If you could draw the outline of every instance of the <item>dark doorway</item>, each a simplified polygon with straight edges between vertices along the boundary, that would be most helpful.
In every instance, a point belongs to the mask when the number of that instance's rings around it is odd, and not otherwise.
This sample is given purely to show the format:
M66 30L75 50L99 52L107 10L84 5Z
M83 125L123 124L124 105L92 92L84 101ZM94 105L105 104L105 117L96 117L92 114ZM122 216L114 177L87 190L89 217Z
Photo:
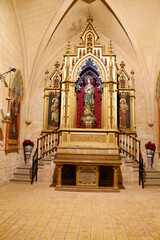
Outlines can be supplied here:
M100 166L99 169L99 186L113 186L113 167L111 166Z
M62 185L76 185L76 166L74 165L63 165L62 172Z

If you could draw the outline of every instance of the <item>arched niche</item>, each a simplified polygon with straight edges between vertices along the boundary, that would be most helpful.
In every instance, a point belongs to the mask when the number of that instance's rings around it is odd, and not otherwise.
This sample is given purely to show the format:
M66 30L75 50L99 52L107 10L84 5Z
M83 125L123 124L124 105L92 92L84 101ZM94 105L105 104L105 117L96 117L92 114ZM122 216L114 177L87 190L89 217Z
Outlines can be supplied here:
M106 125L105 121L107 108L106 103L107 105L107 97L108 93L107 87L103 88L103 84L106 83L107 79L107 72L105 66L101 60L97 57L90 53L79 59L73 68L72 75L71 79L74 84L72 84L72 86L70 90L70 109L69 113L70 112L69 116L71 124L70 126L78 127L79 129L80 125L80 120L83 114L83 94L84 96L83 90L85 85L84 80L87 75L91 76L94 80L95 96L95 114L98 121L97 124L97 128L104 128L104 125Z

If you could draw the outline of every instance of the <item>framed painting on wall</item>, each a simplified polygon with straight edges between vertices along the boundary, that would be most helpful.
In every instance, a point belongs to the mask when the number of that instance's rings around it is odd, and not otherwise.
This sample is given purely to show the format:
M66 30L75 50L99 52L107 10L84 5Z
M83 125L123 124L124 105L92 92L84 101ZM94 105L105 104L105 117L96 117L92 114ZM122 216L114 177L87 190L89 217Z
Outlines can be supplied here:
M130 128L131 127L130 120L130 95L127 93L120 93L119 96L119 127L122 129Z
M59 127L60 123L60 91L58 90L49 89L45 89L44 104L44 114L43 129L43 133L49 132L55 130Z
M60 111L60 97L59 93L50 93L49 96L48 113L48 129L55 129L59 127Z
M157 80L156 95L156 97L158 105L158 130L159 128L158 135L158 151L160 154L160 72L159 72Z
M20 70L18 70L12 78L10 84L9 89L9 93L8 108L7 112L10 116L10 121L6 126L6 133L5 150L17 150L19 147L20 127L20 119L21 107L21 103L23 96L23 83L22 76Z

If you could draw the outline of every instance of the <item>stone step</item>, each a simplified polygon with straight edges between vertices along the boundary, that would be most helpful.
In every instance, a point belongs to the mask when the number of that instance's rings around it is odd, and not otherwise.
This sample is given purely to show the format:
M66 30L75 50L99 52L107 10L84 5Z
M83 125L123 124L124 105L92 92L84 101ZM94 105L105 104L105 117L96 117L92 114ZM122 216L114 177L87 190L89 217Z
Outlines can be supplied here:
M26 168L25 170L25 168L21 169L22 168L16 168L15 173L26 174L30 173L31 171L31 166L30 168Z
M24 183L31 184L31 179L24 179L26 178L23 179L15 177L14 176L11 180L10 178L10 182L13 183Z
M149 172L145 171L146 175L150 176L154 175L158 175L156 176L160 175L160 172Z
M145 183L160 183L160 178L148 178L150 179L146 178L148 179L145 178Z
M143 184L146 186L144 187L156 187L160 186L160 184L156 183L150 183L152 184L148 183Z
M157 169L154 168L150 168L146 167L145 170L148 172L159 172L160 174L160 169L155 168Z
M158 179L159 178L160 180L160 174L146 174L145 176L147 179L154 178Z
M30 170L31 169L31 165L22 165L15 168L17 169L26 170Z
M42 160L44 164L49 164L50 165L54 158L48 157L44 158Z
M149 187L160 186L160 170L155 169L151 168L153 169L146 168L145 171L145 187Z
M159 170L151 169L146 168L145 171L145 175L146 179L149 178L160 178L160 171Z
M22 173L15 172L13 175L13 178L22 179L30 179L31 178L31 174L30 173L26 174L22 174Z
M30 183L31 181L31 166L29 165L22 165L17 167L16 168L16 169L14 173L13 172L13 176L10 180L10 182L15 183Z
M41 159L38 163L38 167L39 169L43 169L44 167L44 161L42 160Z

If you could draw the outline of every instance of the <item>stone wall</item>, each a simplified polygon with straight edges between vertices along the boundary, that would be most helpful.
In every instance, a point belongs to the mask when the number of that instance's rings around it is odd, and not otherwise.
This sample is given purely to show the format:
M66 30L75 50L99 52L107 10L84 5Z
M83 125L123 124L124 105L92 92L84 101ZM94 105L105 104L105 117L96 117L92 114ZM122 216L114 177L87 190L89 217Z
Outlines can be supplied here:
M24 164L24 156L23 149L20 149L18 155L15 151L15 153L8 153L6 156L5 151L1 150L0 153L0 185L3 185L8 183L10 178L12 177L13 173L15 170L17 166Z

